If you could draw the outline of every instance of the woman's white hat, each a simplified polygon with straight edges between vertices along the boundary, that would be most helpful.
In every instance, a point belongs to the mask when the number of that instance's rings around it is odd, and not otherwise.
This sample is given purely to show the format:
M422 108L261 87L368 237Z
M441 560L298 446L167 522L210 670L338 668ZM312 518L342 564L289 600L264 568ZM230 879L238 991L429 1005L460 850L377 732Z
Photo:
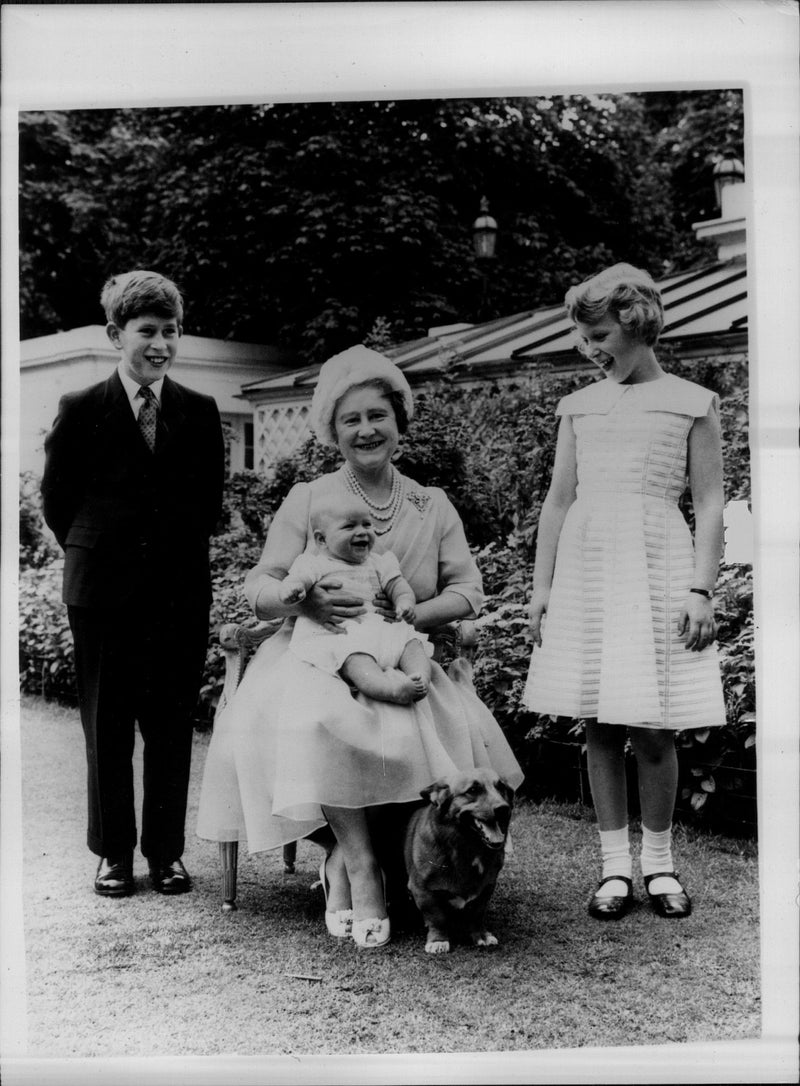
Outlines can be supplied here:
M407 416L410 420L413 414L413 396L407 380L398 366L381 354L362 345L356 345L328 359L321 367L310 410L311 423L317 439L321 444L332 446L337 445L333 425L333 419L337 403L350 389L376 379L383 380L391 389L401 393Z

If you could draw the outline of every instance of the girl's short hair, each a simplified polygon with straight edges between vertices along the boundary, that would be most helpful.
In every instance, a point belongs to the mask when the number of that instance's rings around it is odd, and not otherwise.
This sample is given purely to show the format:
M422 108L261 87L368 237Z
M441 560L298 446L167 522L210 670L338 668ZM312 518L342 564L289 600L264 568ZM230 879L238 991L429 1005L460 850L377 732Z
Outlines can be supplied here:
M596 324L610 313L625 331L651 347L655 345L664 326L664 309L659 289L649 274L626 263L618 263L570 289L565 296L565 304L569 318L573 323Z
M173 318L180 324L184 313L182 296L177 286L170 280L158 273L144 270L136 270L109 278L104 285L100 298L107 320L121 328L130 320L145 314L153 314L166 319Z

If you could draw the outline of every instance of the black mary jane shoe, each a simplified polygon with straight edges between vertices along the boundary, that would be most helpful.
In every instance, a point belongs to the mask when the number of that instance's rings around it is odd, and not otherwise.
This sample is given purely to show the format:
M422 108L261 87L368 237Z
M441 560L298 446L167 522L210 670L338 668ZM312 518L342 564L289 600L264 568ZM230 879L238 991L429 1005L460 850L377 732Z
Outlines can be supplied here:
M169 861L161 861L149 862L150 877L153 889L163 894L179 894L187 892L192 888L191 879L180 858Z
M633 885L631 879L623 876L613 875L602 879L598 885L597 890L610 881L617 880L626 884L628 888L628 893L624 895L606 896L599 896L596 890L589 903L588 911L591 916L600 920L616 920L622 918L629 910L633 902Z
M101 858L98 867L94 883L94 892L100 896L111 897L117 897L128 896L134 892L133 867L132 854L116 858Z
M677 919L687 917L691 914L692 908L691 901L683 888L679 892L655 894L649 892L649 885L653 880L664 877L672 878L680 883L680 878L676 872L663 872L652 874L644 877L644 883L651 905L656 914L664 918Z

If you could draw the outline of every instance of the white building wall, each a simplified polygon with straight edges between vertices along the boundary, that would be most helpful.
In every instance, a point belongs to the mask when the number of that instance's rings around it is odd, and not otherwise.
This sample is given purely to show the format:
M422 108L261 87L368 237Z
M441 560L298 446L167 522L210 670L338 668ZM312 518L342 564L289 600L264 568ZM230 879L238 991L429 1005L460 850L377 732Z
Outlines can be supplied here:
M56 416L60 398L66 393L75 391L106 379L114 369L111 363L99 357L86 357L70 361L62 366L50 365L22 371L20 386L20 432L19 436L20 470L41 474L44 462L44 437L51 427Z

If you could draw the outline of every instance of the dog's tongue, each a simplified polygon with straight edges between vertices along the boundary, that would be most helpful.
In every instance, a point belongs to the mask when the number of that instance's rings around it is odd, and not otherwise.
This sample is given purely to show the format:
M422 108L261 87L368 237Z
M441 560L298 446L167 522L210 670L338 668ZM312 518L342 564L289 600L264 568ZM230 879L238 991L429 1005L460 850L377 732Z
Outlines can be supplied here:
M504 844L505 836L497 825L492 826L481 820L476 819L475 823L481 835L489 846L499 848Z

